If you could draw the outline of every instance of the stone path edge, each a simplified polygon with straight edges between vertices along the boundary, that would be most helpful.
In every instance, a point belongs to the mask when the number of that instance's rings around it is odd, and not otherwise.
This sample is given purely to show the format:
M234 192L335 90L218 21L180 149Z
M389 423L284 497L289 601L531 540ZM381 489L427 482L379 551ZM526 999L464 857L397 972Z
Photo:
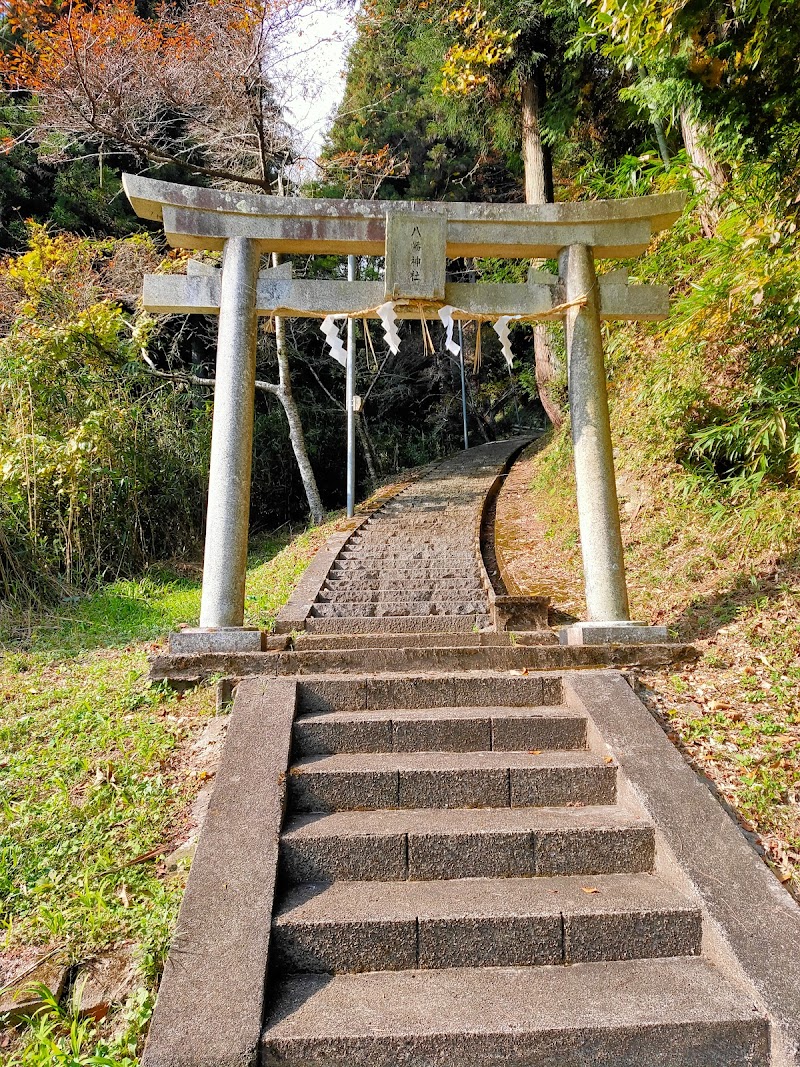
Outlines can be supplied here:
M698 651L692 645L609 645L599 646L520 645L500 649L480 646L428 649L375 649L335 650L329 655L314 651L283 652L274 654L244 653L162 654L151 658L150 678L154 681L168 680L174 688L191 688L214 676L224 676L235 679L256 675L269 677L353 672L401 672L410 676L432 671L507 671L593 669L600 667L627 668L652 668L696 660ZM416 658L414 652L425 653Z
M709 919L704 935L718 963L733 978L746 983L772 1021L772 1067L798 1067L800 1063L800 959L796 950L800 942L800 907L772 874L728 812L664 734L663 730L618 671L567 673L562 677L566 705L586 713L598 734L594 744L604 743L618 762L624 781L657 827L657 855L682 885L698 896Z
M142 1061L144 1067L255 1067L258 1060L280 832L285 807L285 787L297 693L296 682L252 677L238 684L225 746L209 808L192 865L164 971Z
M546 630L548 625L548 608L551 598L544 596L529 596L517 594L500 593L496 590L489 574L483 552L484 537L488 529L488 516L500 493L511 468L534 439L529 436L512 439L516 447L509 454L502 469L494 479L486 494L476 519L473 537L473 546L481 577L481 582L487 594L493 627L496 631L517 630ZM508 584L500 557L497 553L495 541L495 556L501 581L507 590ZM494 527L490 533L494 540Z
M375 506L347 521L346 528L333 534L316 554L287 602L277 616L274 629L275 635L286 635L305 629L305 621L328 576L331 566L343 548L356 532L372 517L419 479L431 473L442 461L437 461L419 468L405 481L382 492Z

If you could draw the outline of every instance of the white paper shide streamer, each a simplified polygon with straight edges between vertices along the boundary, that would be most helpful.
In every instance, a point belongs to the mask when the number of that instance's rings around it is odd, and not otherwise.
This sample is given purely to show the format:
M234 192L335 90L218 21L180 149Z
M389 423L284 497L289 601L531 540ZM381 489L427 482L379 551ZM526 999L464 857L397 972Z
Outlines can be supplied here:
M509 329L509 325L512 317L506 315L498 318L493 327L501 342L502 353L508 365L509 370L513 369L513 354L511 348Z
M346 367L347 359L347 353L342 340L339 334L339 329L338 320L348 318L344 315L328 315L324 319L320 327L321 332L324 334L331 356L344 367Z
M377 308L377 313L382 322L386 343L392 353L396 355L399 351L400 343L400 339L397 330L396 315L393 302L389 300Z
M453 336L454 326L453 313L455 309L452 305L446 305L438 310L438 314L446 330L446 342L445 346L449 353L457 358L461 353L461 347L454 341Z

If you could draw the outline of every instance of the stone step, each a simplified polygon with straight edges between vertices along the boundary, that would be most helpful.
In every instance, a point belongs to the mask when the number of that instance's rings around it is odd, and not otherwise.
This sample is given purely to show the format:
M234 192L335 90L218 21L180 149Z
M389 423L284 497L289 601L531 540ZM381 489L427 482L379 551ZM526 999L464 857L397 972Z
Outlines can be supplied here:
M465 549L463 532L459 532L458 540L432 531L430 536L410 538L406 540L394 538L376 538L370 541L350 542L341 550L340 558L360 556L408 556L416 559L428 557L440 557L446 561L450 556L468 561L475 560L475 555L470 549Z
M429 601L407 601L397 600L372 603L362 603L342 601L313 604L311 610L311 616L320 618L341 617L422 617L431 615L444 616L461 616L482 613L486 606L486 602L449 600Z
M466 515L461 515L448 521L428 522L409 528L406 524L394 521L376 526L370 526L362 533L357 533L347 541L345 547L366 545L378 547L386 544L407 547L432 547L441 542L457 551L467 551L470 546L463 541L463 525Z
M403 588L396 586L386 589L375 582L376 588L369 588L367 584L349 584L343 588L337 588L335 583L326 582L316 599L315 603L349 603L372 604L395 602L403 595ZM428 583L415 582L405 591L407 599L411 602L473 601L484 600L485 594L479 584L473 581L468 587L459 583L440 588Z
M438 548L441 552L450 549L459 552L465 552L463 533L460 523L434 524L429 523L412 531L370 529L368 533L351 537L345 548L377 547L389 546L393 548L407 547L414 549Z
M479 751L455 752L418 751L414 752L364 753L307 757L296 762L289 772L289 799L293 812L324 812L386 809L548 807L569 803L610 805L616 800L616 767L595 753L578 751L528 752Z
M429 554L417 557L392 554L355 554L350 556L338 557L338 562L346 564L350 563L363 570L377 570L384 573L396 570L408 571L428 577L427 571L445 569L445 577L454 572L467 574L473 576L478 573L478 561L453 557L449 554Z
M321 651L343 649L384 649L435 647L508 647L512 645L512 635L507 632L462 632L450 634L446 632L436 633L405 633L401 635L380 633L372 634L313 634L304 632L294 637L294 650ZM535 638L537 634L525 634L523 639ZM549 634L543 631L546 640ZM514 642L521 640L515 636Z
M426 559L434 563L466 563L475 562L475 553L460 551L438 545L424 545L420 547L418 542L405 550L400 546L394 547L383 542L372 547L346 544L339 554L339 559L377 559L383 562Z
M287 893L273 923L272 950L283 971L336 973L452 967L505 967L694 955L700 953L702 929L700 908L652 874L583 877L474 879L420 882L338 882L326 887L302 885Z
M418 577L420 581L432 578L450 578L473 577L476 573L476 561L463 565L450 563L446 561L439 563L428 563L424 561L416 561L416 564L399 566L398 565L365 560L349 559L336 559L331 566L330 575L334 577L339 574L373 578L383 577L400 580L410 577Z
M461 1067L587 1067L592 1063L608 1067L763 1067L770 1062L769 1024L748 995L701 958L680 958L575 964L569 967L483 968L389 971L350 975L302 975L283 981L272 1004L262 1036L261 1063L266 1067L400 1067Z
M393 596L378 596L378 599L389 600L395 598L398 592L414 600L442 598L442 592L456 593L457 599L468 599L476 596L483 597L484 590L477 578L441 579L386 579L381 577L369 578L356 576L346 578L334 577L326 579L322 589L323 593L329 592L339 594L350 595L353 600L361 599L357 594L362 592L370 595L392 593Z
M465 648L504 649L512 647L528 647L558 644L558 639L554 631L549 628L545 630L512 633L504 631L487 631L427 632L382 633L364 634L352 633L330 634L313 634L305 631L295 635L293 639L293 649L298 652L327 651L360 651L388 649L408 653L411 649L444 648L460 649ZM406 669L411 669L410 660L406 662Z
M300 649L292 654L292 670L302 674L376 671L396 673L409 672L461 672L503 670L524 673L530 671L551 671L583 667L599 667L605 664L620 668L630 664L638 667L646 663L656 667L677 661L676 647L671 645L635 646L616 646L609 651L601 646L561 646L552 632L542 630L537 644L525 643L503 646L462 646L456 638L442 646L419 647L405 646L402 637L398 637L396 648L367 649L359 647L357 640L351 643L352 647L329 650ZM351 625L356 617L341 617L341 632L359 628ZM450 619L454 616L419 617L425 630L428 620L438 618ZM375 622L386 622L384 617Z
M384 524L383 528L371 527L363 534L356 534L347 541L347 547L356 546L379 546L383 545L417 547L435 547L439 545L463 552L470 546L465 546L463 535L463 523L467 516L463 515L453 521L433 523L427 522L410 529L404 524Z
M384 617L348 616L323 618L310 616L305 620L305 628L307 632L314 634L402 633L407 632L445 632L458 633L486 629L492 624L489 616L483 613L471 615L457 616Z
M580 750L586 748L586 716L568 708L543 706L534 708L501 708L467 707L418 710L387 709L382 711L340 712L300 715L294 722L294 752L300 756L323 755L342 753L440 751L448 752L558 750Z
M618 805L581 807L466 809L390 810L294 815L289 821L281 837L281 870L288 883L342 880L432 880L454 878L578 874L637 873L652 870L654 855L654 830L652 824Z
M298 681L298 713L349 712L418 709L424 711L454 708L523 708L529 711L540 706L557 706L563 704L564 688L561 675L552 673L534 674L488 672L483 674L461 673L390 675L375 674L358 677L335 675L306 676Z

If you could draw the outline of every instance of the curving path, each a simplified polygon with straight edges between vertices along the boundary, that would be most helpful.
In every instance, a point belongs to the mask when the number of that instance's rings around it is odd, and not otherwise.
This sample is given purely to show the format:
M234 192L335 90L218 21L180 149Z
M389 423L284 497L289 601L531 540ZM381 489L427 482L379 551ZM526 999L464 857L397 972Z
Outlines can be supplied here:
M479 560L478 532L483 502L493 481L503 469L510 455L524 443L522 438L480 446L439 463L434 470L381 507L349 539L337 557L311 609L314 632L347 628L352 632L368 619L440 619L439 629L458 631L486 628L490 625L488 597L481 581L483 568ZM317 620L332 620L331 626Z

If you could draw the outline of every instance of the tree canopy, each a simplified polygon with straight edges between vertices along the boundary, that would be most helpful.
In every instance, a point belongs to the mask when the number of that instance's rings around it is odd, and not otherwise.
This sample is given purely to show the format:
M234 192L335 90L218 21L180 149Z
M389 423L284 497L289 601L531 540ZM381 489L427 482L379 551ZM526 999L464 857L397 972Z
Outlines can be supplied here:
M688 215L633 269L673 286L674 314L664 327L614 326L608 336L612 382L626 383L619 410L639 395L621 432L646 438L653 457L724 492L762 482L795 485L800 444L796 391L800 323L797 220L800 165L800 23L790 0L740 0L707 4L694 0L368 0L358 8L342 101L330 126L318 177L301 190L292 182L295 142L274 81L301 19L314 10L315 0L180 0L156 5L142 0L10 0L0 39L0 238L9 256L0 266L4 332L0 342L0 419L6 443L0 545L58 580L93 580L110 568L136 568L164 547L186 545L202 536L203 479L214 368L214 321L200 317L151 318L136 307L139 269L183 270L185 256L165 249L159 232L133 218L119 189L124 168L174 180L284 194L515 202L624 196L680 188L694 194ZM259 396L253 504L255 525L281 523L342 502L344 437L343 380L314 322L264 323L259 340ZM462 441L460 369L436 335L433 354L417 323L406 323L399 357L359 330L357 391L365 398L357 429L362 487L399 467L447 453ZM467 421L474 441L533 427L568 419L560 332L522 323L512 330L515 365L510 375L492 332L485 331L481 369L467 372ZM162 507L156 456L136 436L148 421L167 459L185 447L197 461L177 490L179 522ZM468 260L448 263L451 277L520 281L525 264ZM295 276L344 278L343 261L322 256L295 259ZM124 535L116 548L95 542L99 502ZM138 467L114 435L119 423L140 441ZM361 277L380 278L381 259L361 258ZM468 325L464 345L473 354L479 333Z

